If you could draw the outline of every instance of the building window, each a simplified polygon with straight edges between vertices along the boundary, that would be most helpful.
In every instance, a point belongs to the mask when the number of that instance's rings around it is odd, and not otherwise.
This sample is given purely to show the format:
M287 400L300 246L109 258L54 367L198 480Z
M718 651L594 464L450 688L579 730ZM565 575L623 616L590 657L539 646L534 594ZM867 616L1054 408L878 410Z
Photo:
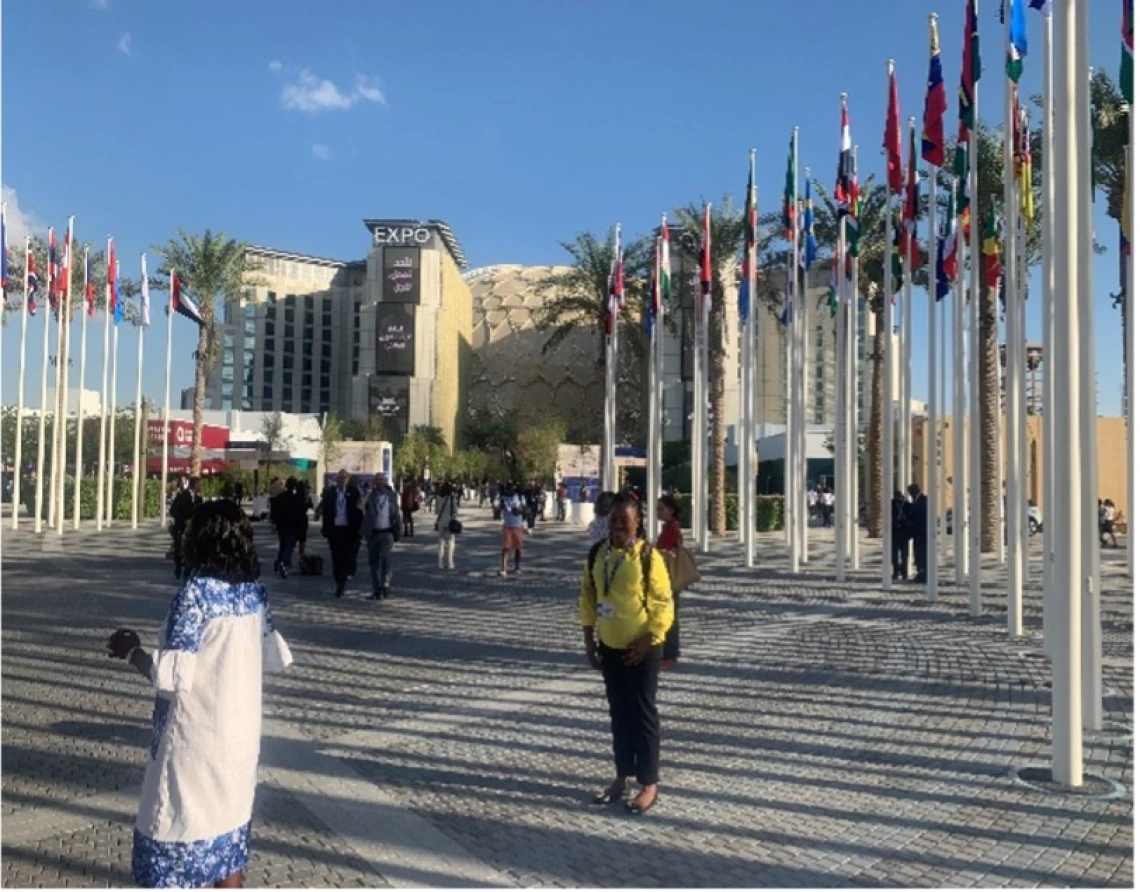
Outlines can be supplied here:
M293 382L293 374L291 369L285 369L283 372L282 381L283 385L287 387L291 387Z
M276 312L277 297L275 292L269 291L267 295L267 308L274 313Z
M253 411L253 402L251 398L242 398L241 405L241 409L244 411Z
M331 360L331 355L332 351L331 344L326 342L322 344L321 352L322 360Z
M226 366L232 367L234 363L234 351L232 348L232 339L231 342L224 351L223 360L223 365Z
M265 340L263 348L265 352L267 363L271 364L270 359L275 353L275 338L270 337Z
M232 385L234 378L234 370L232 365L224 365L222 371L222 378L223 382L227 382Z
M310 354L306 353L303 358L302 363L302 372L312 372L312 359Z
M244 335L246 339L251 339L255 338L256 334L255 320L251 318L247 318L244 324Z
M272 391L272 386L267 384L263 386L263 401L267 402L271 402L273 394Z
M234 334L230 331L226 331L224 335L223 342L225 348L232 351L234 344Z

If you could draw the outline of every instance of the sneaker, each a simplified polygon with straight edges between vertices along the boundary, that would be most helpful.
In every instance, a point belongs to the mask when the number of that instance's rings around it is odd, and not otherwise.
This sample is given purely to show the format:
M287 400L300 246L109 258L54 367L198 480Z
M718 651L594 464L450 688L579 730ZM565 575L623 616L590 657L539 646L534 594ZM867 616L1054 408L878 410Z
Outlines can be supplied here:
M497 572L500 577L507 577L508 573L509 572L505 569L501 569L501 570Z

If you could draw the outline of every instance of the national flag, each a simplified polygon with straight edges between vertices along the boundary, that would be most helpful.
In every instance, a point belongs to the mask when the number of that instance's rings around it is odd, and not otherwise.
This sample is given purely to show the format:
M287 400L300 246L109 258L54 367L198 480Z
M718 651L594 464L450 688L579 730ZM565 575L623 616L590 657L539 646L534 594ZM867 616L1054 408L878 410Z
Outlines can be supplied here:
M144 252L141 257L140 310L141 323L144 328L150 325L150 310L149 287L147 275L146 256Z
M35 257L29 242L26 246L25 266L27 281L27 297L28 313L33 316L36 314L37 306L36 297L39 281L37 273L35 269Z
M91 273L91 261L89 251L85 251L85 297L87 305L87 313L89 317L94 317L96 310L96 302L95 285Z
M56 252L56 244L54 228L49 227L48 234L48 293L49 305L58 317L58 270Z
M938 35L936 22L932 19L930 25L930 58L923 123L922 142L922 159L939 168L943 167L945 154L943 117L947 109L947 102L943 78Z
M976 86L980 79L982 69L977 12L977 0L966 0L966 10L961 74L959 92L959 116L960 128L972 133L975 127L976 117Z
M711 241L711 204L706 204L703 221L701 251L700 288L705 309L711 307L712 282Z
M838 255L836 252L831 259L831 274L827 298L830 314L832 318L836 317L838 309L838 290L839 286L838 269Z
M670 236L667 220L663 214L661 226L661 236L659 264L659 271L658 294L659 306L666 306L670 302L672 294L671 281Z
M955 198L962 227L963 237L968 239L970 230L971 208L970 172L969 163L969 134L964 128L960 126L959 139L955 151L954 175L957 179L958 186Z
M1024 0L1011 0L1010 23L1010 42L1007 52L1006 70L1009 77L1015 84L1019 82L1024 66L1024 58L1028 52L1028 38L1025 17Z
M837 215L841 217L847 214L851 202L850 184L852 146L846 97L842 98L841 120L841 144L834 197L838 204Z
M940 300L948 294L952 283L956 281L958 273L957 260L957 240L958 236L957 223L953 200L948 201L943 235L939 242L939 259L938 257L936 300Z
M917 165L917 148L913 127L911 133L906 190L904 200L902 234L900 238L900 248L902 257L907 261L912 271L920 267L921 261L917 232L917 217L920 199L919 190L919 179Z
M757 220L754 182L752 169L750 165L744 214L744 254L741 273L741 281L738 291L738 308L741 324L747 322L751 307L751 278L755 252Z
M614 254L611 263L607 309L606 334L611 335L616 331L618 318L624 305L624 273L620 235L620 231L615 231Z
M903 231L901 210L896 210L893 215L895 216L891 249L892 291L891 289L892 303L895 296L903 286L903 272L901 248Z
M795 138L794 133L789 144L785 181L785 186L783 198L782 219L786 240L792 242L796 227L796 172L794 167L795 159Z
M60 279L59 288L60 296L63 297L67 294L70 284L71 268L71 250L73 230L73 218L69 218L65 236L63 256L60 272Z
M9 273L8 265L9 261L9 252L7 239L6 218L6 203L0 206L0 290L6 291L8 283Z
M115 280L111 290L114 296L114 321L117 326L123 321L124 315L124 302L121 296L118 292L118 283L121 271L119 262L114 260Z
M813 208L810 179L805 177L805 183L803 199L803 214L801 234L800 267L805 273L812 267L815 261L816 247L816 242L814 230Z
M993 201L987 223L983 245L985 283L987 288L996 289L999 285L1002 273L1001 244L998 227L998 221L996 205Z
M1052 0L1029 0L1029 4L1030 8L1040 11L1046 16L1052 16Z
M895 73L892 66L889 77L889 93L888 110L883 139L883 147L887 156L887 181L890 194L900 194L903 190L903 178L900 111Z
M647 295L646 308L644 316L644 328L647 334L652 334L658 312L659 302L658 298L660 251L660 236L655 240L653 264Z
M171 310L195 322L202 327L205 323L199 309L189 296L183 293L181 280L176 272L171 272ZM613 298L611 288L611 303ZM609 333L609 327L606 332Z
M1020 210L1027 227L1032 224L1035 214L1032 177L1032 160L1028 111L1015 105L1015 118L1018 124L1014 143L1015 168L1020 198Z
M862 199L858 179L856 160L853 155L850 180L850 200L849 211L845 218L845 224L847 232L847 243L846 274L848 279L852 278L853 269L852 258L857 258L860 252Z
M1134 72L1133 59L1134 37L1134 0L1123 0L1122 41L1122 48L1119 75L1121 91L1125 102L1132 104L1133 100L1133 85Z
M107 277L107 283L109 294L107 312L112 315L116 324L120 323L122 316L122 311L119 303L117 281L118 264L113 241L109 239L108 246Z

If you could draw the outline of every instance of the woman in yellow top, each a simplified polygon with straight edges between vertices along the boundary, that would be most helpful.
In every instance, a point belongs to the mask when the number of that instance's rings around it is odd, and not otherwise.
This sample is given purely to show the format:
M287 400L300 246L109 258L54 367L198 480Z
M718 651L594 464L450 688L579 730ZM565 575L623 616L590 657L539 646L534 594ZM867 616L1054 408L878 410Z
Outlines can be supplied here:
M602 671L610 713L616 776L612 784L595 795L596 804L606 804L625 799L630 777L635 777L642 789L625 804L630 813L642 814L657 802L660 726L656 698L663 643L674 618L672 593L667 568L661 555L637 536L639 515L634 499L623 495L616 498L609 515L610 537L594 546L583 574L579 605L587 658L591 666Z

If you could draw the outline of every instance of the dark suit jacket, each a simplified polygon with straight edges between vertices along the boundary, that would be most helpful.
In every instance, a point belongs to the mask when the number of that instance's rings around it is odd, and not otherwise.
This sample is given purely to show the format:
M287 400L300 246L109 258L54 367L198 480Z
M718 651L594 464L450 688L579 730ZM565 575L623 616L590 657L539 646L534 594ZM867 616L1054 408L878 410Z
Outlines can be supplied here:
M923 539L924 541L927 534L928 514L928 500L926 494L919 494L915 499L913 503L911 514L912 521L911 526L911 537L915 539Z
M337 486L330 486L322 495L319 507L321 522L322 535L326 537L330 536L335 527L337 495ZM348 526L349 530L354 534L358 535L363 521L360 492L356 487L350 484L346 489Z

